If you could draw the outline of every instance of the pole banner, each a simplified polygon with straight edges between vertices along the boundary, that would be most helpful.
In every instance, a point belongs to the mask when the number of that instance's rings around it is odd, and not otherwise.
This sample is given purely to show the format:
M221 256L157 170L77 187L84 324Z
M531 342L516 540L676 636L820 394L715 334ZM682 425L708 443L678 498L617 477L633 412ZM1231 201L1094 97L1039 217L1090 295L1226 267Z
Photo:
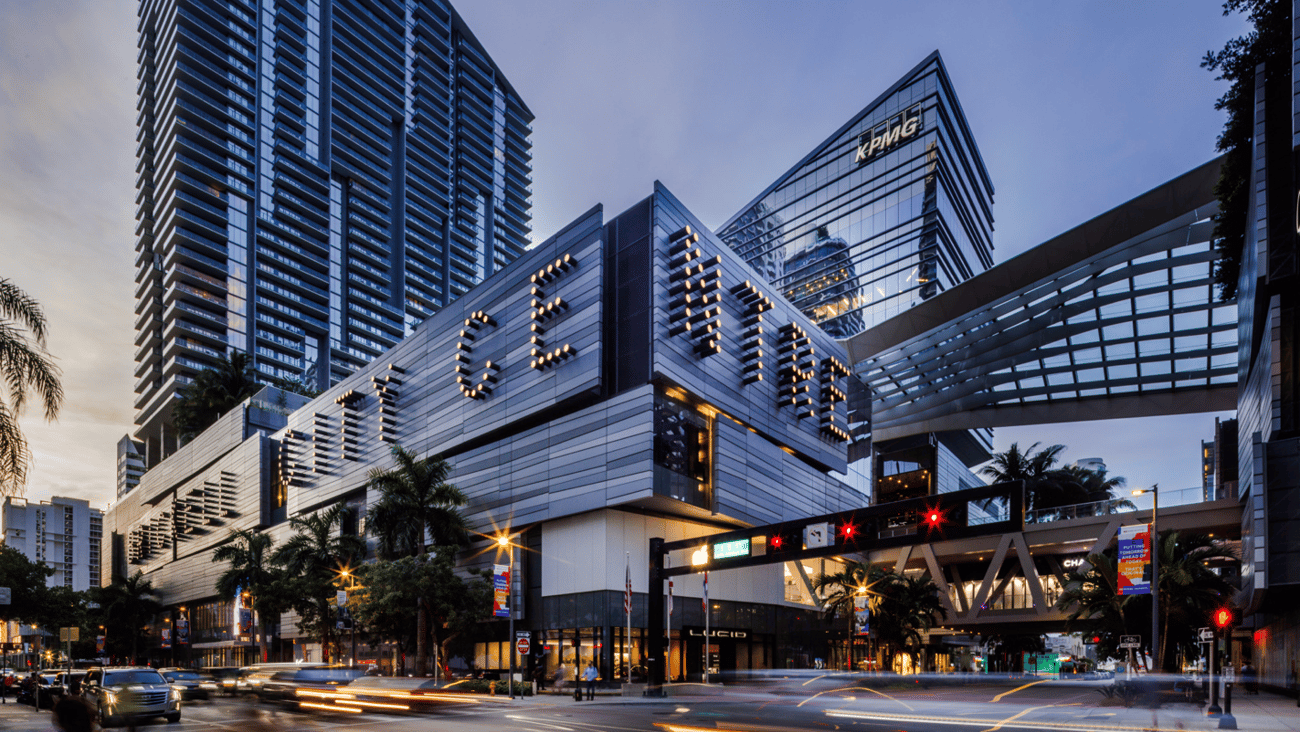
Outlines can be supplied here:
M1150 524L1141 524L1121 527L1118 532L1118 584L1121 595L1139 595L1150 594L1151 584Z
M104 652L106 639L106 635L96 635L96 652L97 656L102 656Z
M510 571L509 565L494 564L494 586L493 615L497 617L510 617L509 603Z
M175 642L178 646L189 644L189 629L187 611L180 611L177 616L175 624Z
M167 628L161 629L161 648L171 648L171 630Z
M860 595L854 597L854 622L855 634L859 636L864 636L869 634L869 618L868 597Z

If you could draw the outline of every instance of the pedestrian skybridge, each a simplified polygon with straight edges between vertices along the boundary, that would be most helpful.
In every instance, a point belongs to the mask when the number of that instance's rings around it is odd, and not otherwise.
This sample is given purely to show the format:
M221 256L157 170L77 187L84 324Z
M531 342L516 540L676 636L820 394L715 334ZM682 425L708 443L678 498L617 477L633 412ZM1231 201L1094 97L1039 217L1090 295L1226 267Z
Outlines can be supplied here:
M1212 218L1218 211L1213 192L1221 164L1216 159L993 268L847 341L849 354L871 394L872 439L877 441L926 432L1228 410L1236 408L1237 357L1236 304L1217 301L1212 275Z

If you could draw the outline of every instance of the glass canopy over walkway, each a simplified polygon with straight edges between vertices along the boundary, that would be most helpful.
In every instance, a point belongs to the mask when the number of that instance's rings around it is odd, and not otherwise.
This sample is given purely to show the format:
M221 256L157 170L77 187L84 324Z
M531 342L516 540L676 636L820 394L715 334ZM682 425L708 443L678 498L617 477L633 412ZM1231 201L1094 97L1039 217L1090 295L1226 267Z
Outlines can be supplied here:
M1236 408L1237 360L1237 305L1217 301L1212 275L1214 194L1221 161L1214 160L981 274L847 341L849 354L871 394L872 439L877 441L926 432L1228 410Z

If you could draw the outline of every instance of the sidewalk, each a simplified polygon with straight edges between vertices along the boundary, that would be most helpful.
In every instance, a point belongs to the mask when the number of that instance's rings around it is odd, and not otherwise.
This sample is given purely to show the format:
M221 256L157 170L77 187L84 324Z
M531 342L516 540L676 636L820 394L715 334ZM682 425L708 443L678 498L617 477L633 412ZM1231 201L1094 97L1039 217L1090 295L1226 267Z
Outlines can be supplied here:
M8 732L20 732L26 730L47 730L51 724L51 714L49 710L42 710L38 712L30 705L16 703L11 695L6 704L0 705L0 728Z

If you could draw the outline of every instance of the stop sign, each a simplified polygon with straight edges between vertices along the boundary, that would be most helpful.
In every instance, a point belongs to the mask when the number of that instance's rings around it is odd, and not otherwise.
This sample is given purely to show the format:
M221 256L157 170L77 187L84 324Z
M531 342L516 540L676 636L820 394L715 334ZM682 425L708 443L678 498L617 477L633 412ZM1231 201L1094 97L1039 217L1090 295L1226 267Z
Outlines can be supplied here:
M522 637L517 639L516 646L518 653L522 656L526 656L530 650L530 638Z

